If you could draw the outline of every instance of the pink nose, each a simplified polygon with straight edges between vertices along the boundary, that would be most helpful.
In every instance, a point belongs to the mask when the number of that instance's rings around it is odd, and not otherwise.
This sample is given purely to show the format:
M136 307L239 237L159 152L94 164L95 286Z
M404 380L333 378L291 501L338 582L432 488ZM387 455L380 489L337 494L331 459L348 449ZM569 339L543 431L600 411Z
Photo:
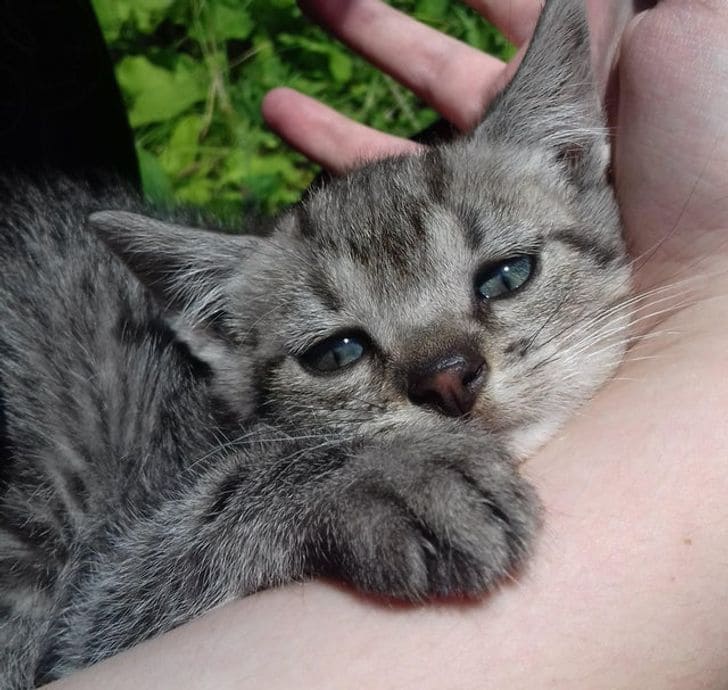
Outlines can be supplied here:
M465 355L458 354L446 356L413 371L408 378L408 396L414 404L430 407L447 416L461 416L471 411L484 382L487 368L484 360L480 355L474 354Z

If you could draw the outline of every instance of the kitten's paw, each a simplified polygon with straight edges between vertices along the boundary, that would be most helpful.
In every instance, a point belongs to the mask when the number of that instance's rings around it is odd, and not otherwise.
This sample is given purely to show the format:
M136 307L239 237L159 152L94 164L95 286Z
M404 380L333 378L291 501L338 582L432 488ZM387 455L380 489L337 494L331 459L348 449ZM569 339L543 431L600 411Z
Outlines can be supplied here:
M427 441L404 439L369 448L357 456L347 468L350 473L346 484L328 498L334 509L326 538L331 554L332 571L367 591L413 600L452 594L476 595L487 591L517 568L529 554L539 522L540 504L533 490L505 455L495 450L490 436L459 435L433 438Z

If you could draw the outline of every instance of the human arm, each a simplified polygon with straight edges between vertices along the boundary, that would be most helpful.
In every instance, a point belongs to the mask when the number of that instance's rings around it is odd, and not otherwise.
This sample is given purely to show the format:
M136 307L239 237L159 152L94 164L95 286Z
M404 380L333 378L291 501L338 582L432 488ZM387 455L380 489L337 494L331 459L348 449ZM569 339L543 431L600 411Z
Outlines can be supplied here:
M728 679L728 619L723 574L728 548L722 529L728 519L725 417L728 402L725 345L728 305L726 277L728 218L724 191L728 182L728 146L722 118L728 104L727 54L728 16L720 3L663 2L633 25L623 46L615 173L630 242L642 268L637 273L641 290L665 284L692 304L669 316L630 353L618 376L553 443L526 464L526 472L538 486L547 508L546 525L535 560L517 582L486 601L465 607L448 604L418 608L386 608L324 583L265 593L236 603L66 682L72 687L126 687L211 687L544 688L661 688L724 687Z

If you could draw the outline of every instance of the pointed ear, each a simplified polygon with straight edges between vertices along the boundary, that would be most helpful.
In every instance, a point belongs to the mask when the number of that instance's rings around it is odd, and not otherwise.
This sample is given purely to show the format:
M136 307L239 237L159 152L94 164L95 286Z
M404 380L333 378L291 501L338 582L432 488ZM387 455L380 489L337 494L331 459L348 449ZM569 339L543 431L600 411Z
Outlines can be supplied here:
M604 182L608 163L608 150L605 120L593 74L588 24L583 0L547 0L528 49L516 74L508 86L492 102L483 121L474 131L474 138L485 137L490 140L512 142L519 145L544 147L556 160L563 161L574 181L580 186Z
M228 310L228 289L230 280L241 273L241 263L256 251L260 238L227 234L189 228L122 211L104 211L90 215L89 222L99 236L157 297L164 306L176 314L191 328L201 328L219 331Z

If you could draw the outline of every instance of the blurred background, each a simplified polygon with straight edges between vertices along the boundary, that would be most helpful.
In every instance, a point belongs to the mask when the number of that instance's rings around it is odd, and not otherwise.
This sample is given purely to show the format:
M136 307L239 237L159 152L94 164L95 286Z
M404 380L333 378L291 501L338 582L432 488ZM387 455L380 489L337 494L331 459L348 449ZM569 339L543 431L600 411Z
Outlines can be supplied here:
M156 202L177 202L202 207L230 221L247 212L270 214L295 201L317 173L316 167L291 150L264 126L260 113L260 103L267 90L284 85L301 90L361 122L394 134L412 136L437 119L435 113L421 105L408 91L348 51L303 17L293 0L91 0L113 60L133 128L145 192ZM514 51L498 32L458 0L391 0L390 4L436 28L507 60Z

